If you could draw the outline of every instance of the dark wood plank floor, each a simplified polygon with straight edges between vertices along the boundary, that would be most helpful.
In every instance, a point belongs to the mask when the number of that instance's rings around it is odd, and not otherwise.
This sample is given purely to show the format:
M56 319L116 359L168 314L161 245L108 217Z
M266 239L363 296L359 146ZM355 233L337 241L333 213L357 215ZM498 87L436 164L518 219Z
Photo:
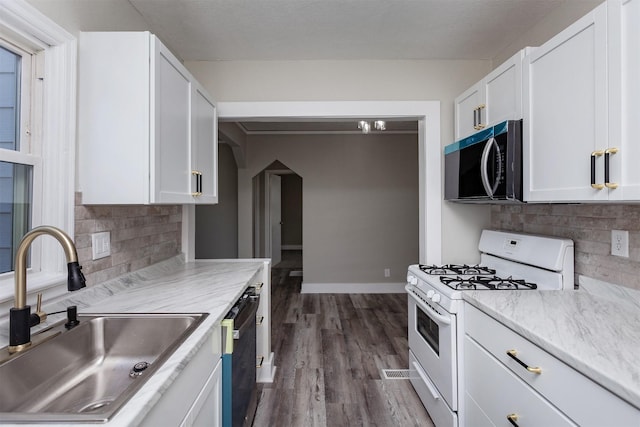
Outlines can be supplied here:
M407 320L407 297L403 294L300 294L301 277L289 277L291 269L301 269L293 263L282 263L272 269L272 343L277 368L275 381L271 384L259 384L259 403L254 423L255 427L276 426L434 426L408 380L382 379L381 369L408 369Z

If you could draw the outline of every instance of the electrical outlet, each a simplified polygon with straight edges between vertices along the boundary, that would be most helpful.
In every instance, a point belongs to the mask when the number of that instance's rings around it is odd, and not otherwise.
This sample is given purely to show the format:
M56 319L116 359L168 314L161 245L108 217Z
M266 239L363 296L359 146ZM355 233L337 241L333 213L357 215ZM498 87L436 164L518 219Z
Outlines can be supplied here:
M628 231L620 230L611 230L611 254L616 256L625 257L629 258L629 235Z
M110 232L102 232L98 233L94 233L91 235L92 239L92 259L94 260L106 257L111 254L110 247Z
M384 277L390 277L390 268L385 268L384 271Z

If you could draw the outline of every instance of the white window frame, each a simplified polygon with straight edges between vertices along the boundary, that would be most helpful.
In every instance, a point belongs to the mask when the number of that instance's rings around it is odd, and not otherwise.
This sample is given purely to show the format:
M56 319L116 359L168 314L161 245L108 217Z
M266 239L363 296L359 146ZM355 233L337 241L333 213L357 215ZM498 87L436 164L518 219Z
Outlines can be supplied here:
M42 79L43 84L34 86L31 90L41 90L41 102L34 102L31 106L31 116L35 118L31 125L32 152L42 162L42 175L34 178L34 199L39 192L38 200L33 202L41 208L33 215L32 226L44 224L57 226L74 238L75 145L76 141L76 80L77 42L75 38L24 0L0 0L0 37L28 50L39 52L36 57L43 57L43 67L36 60L35 71L37 80ZM60 246L53 238L41 237L34 241L31 254L33 267L28 274L27 288L29 295L43 291L45 301L66 291L66 259ZM6 316L9 307L13 306L14 290L12 272L0 276L0 318ZM36 190L35 185L41 186Z

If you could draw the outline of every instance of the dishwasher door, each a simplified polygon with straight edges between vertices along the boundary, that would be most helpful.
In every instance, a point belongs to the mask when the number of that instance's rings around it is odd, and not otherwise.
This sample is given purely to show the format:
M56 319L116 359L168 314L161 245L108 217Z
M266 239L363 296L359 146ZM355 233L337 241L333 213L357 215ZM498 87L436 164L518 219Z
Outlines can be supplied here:
M254 418L257 405L256 370L256 314L259 303L259 296L252 290L247 290L230 311L222 322L225 341L223 348L223 376L222 380L223 394L223 427L234 427L251 426Z

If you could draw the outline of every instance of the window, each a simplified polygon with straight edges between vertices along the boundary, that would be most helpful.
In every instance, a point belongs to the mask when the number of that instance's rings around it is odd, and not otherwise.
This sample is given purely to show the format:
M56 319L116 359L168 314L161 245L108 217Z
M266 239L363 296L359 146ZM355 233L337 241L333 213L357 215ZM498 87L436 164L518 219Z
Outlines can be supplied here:
M76 66L77 44L75 38L24 0L0 1L0 317L6 316L14 298L13 252L26 230L42 224L55 226L74 236L74 204L76 104ZM29 257L30 266L27 279L28 303L33 304L35 292L43 292L44 301L66 292L66 262L63 250L55 239L45 237L33 240Z
M8 44L4 39L0 45L0 273L13 272L13 262L17 245L22 237L31 227L32 221L33 189L33 177L34 159L30 154L31 147L29 133L32 77L31 72L32 53Z

